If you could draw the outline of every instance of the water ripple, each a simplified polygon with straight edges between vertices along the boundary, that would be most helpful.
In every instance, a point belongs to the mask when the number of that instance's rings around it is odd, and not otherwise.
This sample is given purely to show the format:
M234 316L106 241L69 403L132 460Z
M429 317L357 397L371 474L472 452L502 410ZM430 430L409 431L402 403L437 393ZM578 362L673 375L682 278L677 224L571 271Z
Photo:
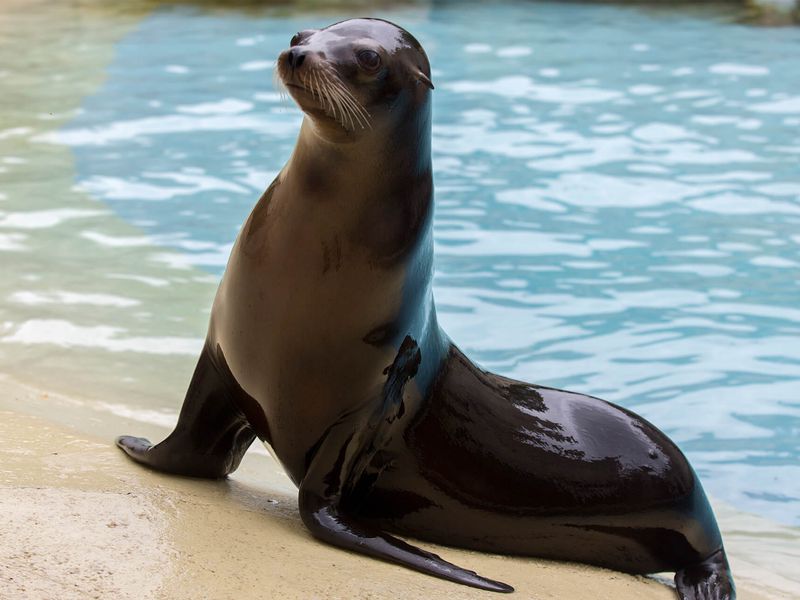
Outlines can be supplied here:
M788 523L800 524L800 308L800 185L800 97L795 73L800 31L749 29L720 20L592 5L505 3L475 4L466 12L456 3L440 2L425 13L385 15L409 25L428 50L435 71L433 146L437 195L435 292L441 320L454 339L485 366L512 376L589 392L637 409L672 435L692 457L712 494ZM112 236L93 220L77 234L98 251L164 245L150 254L170 275L116 274L121 285L155 289L198 266L218 278L237 230L256 198L290 155L301 116L269 86L268 71L292 32L332 21L331 15L224 17L175 8L155 12L119 44L105 84L69 125L50 135L12 127L0 137L31 136L41 145L66 145L75 153L78 185L141 230L141 235ZM4 334L4 343L91 344L113 351L195 353L198 340L68 319L30 319ZM31 234L97 213L66 209L0 213L0 251L23 252ZM65 289L32 294L22 291L11 300L49 306L58 301L118 302L110 298L63 296ZM3 169L23 168L12 160Z

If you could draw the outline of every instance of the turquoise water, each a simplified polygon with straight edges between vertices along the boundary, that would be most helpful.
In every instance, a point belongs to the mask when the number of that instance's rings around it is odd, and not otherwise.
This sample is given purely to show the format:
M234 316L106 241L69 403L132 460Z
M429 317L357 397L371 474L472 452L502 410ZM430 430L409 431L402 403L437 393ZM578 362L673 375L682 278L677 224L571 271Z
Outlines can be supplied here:
M713 496L784 523L800 525L800 70L800 30L751 28L731 23L724 15L653 11L599 5L500 3L468 5L437 2L433 6L376 13L408 28L421 40L431 59L435 84L433 144L436 191L436 300L443 325L456 342L483 366L510 376L597 395L636 410L666 431L687 453ZM302 115L272 85L273 61L295 31L340 20L343 15L211 12L185 7L156 10L118 43L103 87L84 101L80 113L52 139L73 149L78 185L171 251L162 257L169 266L193 265L219 277L237 230L256 199L290 155Z

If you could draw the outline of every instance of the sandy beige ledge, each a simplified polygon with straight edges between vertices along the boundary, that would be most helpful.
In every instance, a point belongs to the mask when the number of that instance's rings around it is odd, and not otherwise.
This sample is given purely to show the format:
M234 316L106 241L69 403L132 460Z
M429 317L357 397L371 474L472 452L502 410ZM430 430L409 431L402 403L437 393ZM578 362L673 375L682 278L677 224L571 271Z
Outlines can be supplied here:
M323 545L308 536L298 516L293 486L269 456L249 452L239 470L227 481L211 482L159 475L133 465L106 438L96 438L38 417L0 410L0 557L0 598L53 599L113 598L118 599L295 599L435 599L500 598L495 594L469 589ZM674 590L654 580L578 565L489 555L424 544L450 560L516 586L516 598L588 600L675 600ZM780 593L756 593L740 582L740 599L789 598ZM17 387L13 393L18 402L33 393ZM0 383L0 391L10 392L8 380Z

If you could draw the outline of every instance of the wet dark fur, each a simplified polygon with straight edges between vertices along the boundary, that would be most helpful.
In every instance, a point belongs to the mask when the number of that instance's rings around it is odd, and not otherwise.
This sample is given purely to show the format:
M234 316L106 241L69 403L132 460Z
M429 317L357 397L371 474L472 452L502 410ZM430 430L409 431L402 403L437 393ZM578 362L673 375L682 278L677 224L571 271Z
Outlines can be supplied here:
M322 541L474 587L507 593L513 588L452 564L390 535L390 531L453 546L590 563L633 573L675 571L679 595L686 600L734 599L735 592L718 528L697 476L679 449L656 427L629 411L592 397L511 380L476 368L438 327L432 294L433 251L432 234L433 192L430 157L430 69L422 48L410 34L382 20L355 20L299 35L278 63L282 78L307 114L293 158L255 206L233 250L213 307L207 342L190 385L175 432L155 447L141 438L122 436L117 444L136 461L162 471L202 477L222 477L233 471L256 436L269 443L298 488L302 522ZM356 101L369 113L369 127L358 129L332 109L323 96L302 89L313 68L335 68ZM382 58L380 72L360 72L353 39Z

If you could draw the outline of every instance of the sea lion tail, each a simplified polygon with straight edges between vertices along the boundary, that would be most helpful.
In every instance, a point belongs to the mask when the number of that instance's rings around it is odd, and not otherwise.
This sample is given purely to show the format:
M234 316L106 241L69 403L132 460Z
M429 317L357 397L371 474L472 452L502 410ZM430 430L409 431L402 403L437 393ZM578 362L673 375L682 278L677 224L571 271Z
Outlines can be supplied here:
M734 582L724 549L720 548L701 562L691 565L677 571L675 578L676 587L681 600L735 600L736 595Z

